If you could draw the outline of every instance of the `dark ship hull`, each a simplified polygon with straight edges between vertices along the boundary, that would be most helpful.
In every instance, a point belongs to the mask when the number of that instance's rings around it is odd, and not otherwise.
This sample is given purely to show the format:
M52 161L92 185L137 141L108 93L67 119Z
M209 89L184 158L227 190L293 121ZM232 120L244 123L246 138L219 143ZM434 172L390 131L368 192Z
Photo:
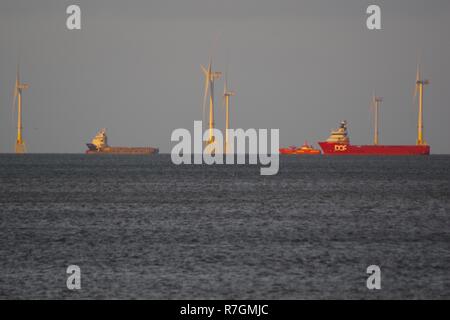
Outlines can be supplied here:
M131 155L148 155L160 153L158 148L146 147L106 147L99 149L94 145L90 144L87 144L88 148L89 148L86 152L86 154L108 154Z

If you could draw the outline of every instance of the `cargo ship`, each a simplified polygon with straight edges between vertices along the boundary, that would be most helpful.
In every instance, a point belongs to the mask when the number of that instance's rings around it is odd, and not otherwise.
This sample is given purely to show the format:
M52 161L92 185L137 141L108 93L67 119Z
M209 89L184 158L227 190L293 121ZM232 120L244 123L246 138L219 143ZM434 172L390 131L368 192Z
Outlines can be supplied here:
M332 131L328 139L324 142L318 142L325 155L380 155L385 156L396 155L400 156L419 155L430 155L430 146L425 142L423 132L423 94L424 86L429 84L429 80L422 80L420 73L420 67L418 66L417 70L415 88L414 98L418 97L418 102L419 108L418 112L417 137L416 145L379 145L379 131L378 127L379 109L382 98L373 96L371 105L374 110L374 139L372 145L351 145L347 130L347 121L342 121L338 129Z
M87 149L86 154L111 154L134 155L148 155L155 154L159 152L159 148L145 147L112 147L108 145L108 139L106 133L106 129L101 129L92 140L91 143L87 143L88 151Z
M396 155L400 156L413 155L430 155L430 146L425 144L421 145L375 145L377 144L369 145L351 145L347 129L347 122L343 121L338 129L332 131L328 139L324 142L318 142L325 155L380 155L385 156Z
M305 140L305 143L300 147L292 146L288 148L280 148L279 150L280 154L297 155L320 155L321 151L312 147L312 145L310 145Z

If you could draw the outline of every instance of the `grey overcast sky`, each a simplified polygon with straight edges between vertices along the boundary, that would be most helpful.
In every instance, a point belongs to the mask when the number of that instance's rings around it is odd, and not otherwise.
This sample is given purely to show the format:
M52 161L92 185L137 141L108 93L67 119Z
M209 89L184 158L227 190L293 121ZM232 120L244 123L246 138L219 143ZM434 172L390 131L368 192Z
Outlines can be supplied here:
M193 128L193 120L201 120L203 79L199 64L207 64L209 55L213 53L215 69L228 71L229 86L238 93L232 101L232 127L247 128L280 128L280 145L297 145L307 140L315 144L328 136L330 130L342 119L348 120L352 143L360 144L370 143L372 134L369 104L373 90L384 98L381 114L381 142L387 144L414 144L416 139L417 109L413 102L416 66L420 56L423 74L432 81L425 94L425 135L434 153L450 153L450 0L191 0L73 0L1 0L0 8L0 152L10 152L14 149L15 133L12 111L12 98L16 64L20 59L21 77L31 88L24 93L24 133L29 152L77 153L86 150L85 145L102 126L108 128L110 145L159 146L162 152L171 152L170 134L174 128ZM66 30L66 7L71 4L79 4L82 12L82 28L79 32ZM382 12L382 31L369 31L366 27L366 9L371 3L380 5ZM216 104L217 126L223 128L224 110L217 95ZM223 82L219 81L216 86L218 93L222 91Z

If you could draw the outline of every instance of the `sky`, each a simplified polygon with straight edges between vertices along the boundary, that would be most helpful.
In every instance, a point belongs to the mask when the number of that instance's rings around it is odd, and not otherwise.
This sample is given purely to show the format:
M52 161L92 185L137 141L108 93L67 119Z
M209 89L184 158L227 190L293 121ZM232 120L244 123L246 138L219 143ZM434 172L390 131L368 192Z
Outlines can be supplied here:
M348 121L351 142L355 144L371 144L373 131L370 103L373 92L383 97L380 115L380 142L384 144L414 144L417 137L417 106L413 100L416 67L420 60L422 73L431 83L425 90L425 138L435 154L450 153L450 0L276 0L73 0L1 0L0 5L0 153L13 152L16 135L16 126L12 107L16 67L20 61L21 80L31 85L23 94L24 136L28 151L34 153L80 153L100 128L107 127L110 146L158 146L161 152L169 152L174 145L170 140L172 130L179 128L193 129L194 120L202 120L203 76L200 67L212 56L214 69L227 73L229 87L237 93L231 100L231 128L279 128L281 146L300 145L306 140L317 146L344 119ZM371 3L381 6L382 30L368 30L366 26L366 9ZM75 3L81 7L81 30L67 30L66 25L66 7ZM223 79L216 82L216 125L223 129L225 114L222 104Z

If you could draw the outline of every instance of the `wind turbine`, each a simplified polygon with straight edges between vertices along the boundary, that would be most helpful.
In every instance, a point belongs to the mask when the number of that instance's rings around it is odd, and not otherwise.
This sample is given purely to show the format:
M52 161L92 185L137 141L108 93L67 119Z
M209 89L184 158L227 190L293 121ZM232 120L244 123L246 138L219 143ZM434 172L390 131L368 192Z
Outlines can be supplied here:
M204 93L203 106L203 119L205 114L206 104L206 100L208 96L208 91L210 99L209 115L209 139L207 143L208 145L214 142L213 130L214 128L214 81L221 77L221 72L212 72L212 60L210 57L208 68L205 68L202 64L201 67L205 77Z
M426 142L424 141L423 134L423 92L424 86L429 84L429 80L425 80L421 78L420 65L417 66L416 80L414 96L414 99L416 99L418 93L419 95L418 100L419 104L418 121L418 130L417 145L426 145Z
M26 152L25 143L23 139L23 136L22 132L23 128L22 123L22 90L25 90L29 88L28 84L22 83L21 84L20 79L19 64L17 68L16 80L14 90L14 98L13 105L14 107L17 99L18 116L17 117L17 138L15 146L15 154L21 154Z
M373 141L374 145L378 145L379 143L379 108L382 101L383 100L382 97L378 97L373 94L372 101L372 103L371 103L374 113L374 139Z
M226 114L226 122L225 135L226 133L225 140L225 153L228 153L229 151L229 103L230 97L235 95L235 91L230 91L228 90L227 79L227 73L225 76L224 91L223 95L225 104Z

